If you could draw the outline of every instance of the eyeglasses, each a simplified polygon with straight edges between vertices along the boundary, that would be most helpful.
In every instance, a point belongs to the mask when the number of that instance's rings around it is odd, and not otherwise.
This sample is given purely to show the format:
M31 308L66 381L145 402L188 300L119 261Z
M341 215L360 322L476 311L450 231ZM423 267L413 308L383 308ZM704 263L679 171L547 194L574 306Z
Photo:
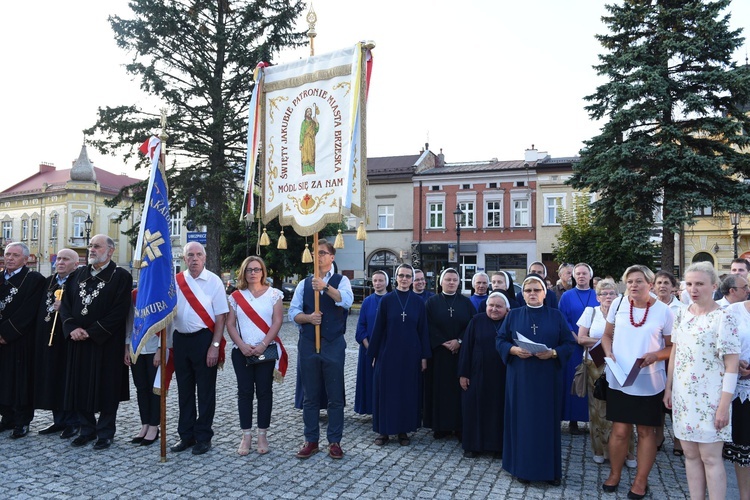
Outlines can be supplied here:
M412 277L411 273L410 275L402 274L398 274L397 277L401 279L409 278L413 278Z
M259 268L252 268L248 267L245 272L248 273L252 274L256 273L260 273L262 272L262 268L258 267Z
M332 253L321 250L320 249L317 253L319 257L320 256L332 255Z
M616 296L618 295L617 292L611 291L609 292L602 292L598 295L601 296Z
M544 290L540 288L535 288L533 289L524 289L523 292L528 294L533 293L540 293Z
M415 278L414 281L417 282L424 282L425 280L425 278Z

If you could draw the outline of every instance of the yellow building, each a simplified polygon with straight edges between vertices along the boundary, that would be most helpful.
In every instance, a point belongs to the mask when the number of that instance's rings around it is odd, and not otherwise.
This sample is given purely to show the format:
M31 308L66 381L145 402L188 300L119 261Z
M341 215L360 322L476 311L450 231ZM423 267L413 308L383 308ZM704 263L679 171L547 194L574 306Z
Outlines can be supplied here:
M130 221L116 222L121 210L131 202L129 198L124 199L115 207L107 207L104 202L115 197L121 189L140 180L123 175L118 175L93 166L84 143L79 156L70 169L59 170L51 164L42 163L37 173L0 193L0 234L2 247L11 242L23 242L29 247L31 254L28 266L46 275L51 274L57 251L62 248L71 248L79 254L81 264L85 263L87 238L101 232L115 239L116 249L112 260L131 271L133 249L122 232L133 226L133 217L139 217L142 207L136 206Z

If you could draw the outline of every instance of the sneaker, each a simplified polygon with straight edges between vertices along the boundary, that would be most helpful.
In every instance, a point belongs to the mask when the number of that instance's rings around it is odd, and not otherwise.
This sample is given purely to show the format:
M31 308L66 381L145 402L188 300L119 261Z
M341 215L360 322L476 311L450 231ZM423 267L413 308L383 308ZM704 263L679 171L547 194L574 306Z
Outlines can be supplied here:
M637 467L637 461L635 458L629 459L631 458L627 458L625 462L626 467L632 469L638 468Z
M602 455L593 455L593 461L598 464L603 464L605 461L605 457Z
M305 442L302 448L297 452L296 457L302 459L306 459L319 451L318 442Z
M328 454L331 458L335 459L339 459L343 458L344 453L343 452L339 444L340 443L330 443L328 447Z

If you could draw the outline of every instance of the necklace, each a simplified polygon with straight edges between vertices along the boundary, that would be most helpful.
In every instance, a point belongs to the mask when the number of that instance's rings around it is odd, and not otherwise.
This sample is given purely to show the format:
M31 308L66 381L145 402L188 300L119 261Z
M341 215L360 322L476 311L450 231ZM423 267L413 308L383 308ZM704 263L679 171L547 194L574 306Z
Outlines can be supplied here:
M21 284L17 289L13 284L6 280L3 284L10 287L8 294L4 299L0 300L0 319L2 319L2 313L5 308L12 302L14 297L17 293L19 288L23 285L23 280ZM24 279L25 282L25 276Z
M445 300L446 305L449 305L448 309L449 313L450 313L450 317L453 317L453 313L454 311L453 307L452 307L456 300L457 294L454 294L453 299L450 304L450 306L448 303L444 293L440 295L442 295L444 302Z
M641 322L637 323L634 320L634 316L633 312L634 308L634 302L631 298L630 303L630 322L632 326L638 328L644 325L647 319L650 307L650 298L647 302L644 316Z
M86 289L86 281L82 281L79 285L80 290L79 295L82 299L82 302L84 306L81 312L84 316L88 314L88 307L99 294L100 290L105 286L105 282L101 281L97 284L96 288L89 294Z
M589 303L591 296L590 292L589 294L590 289L582 290L575 288L577 298L582 305L584 309L589 306ZM586 293L586 297L587 297L585 304L584 304L583 300L579 291L582 291Z
M406 319L407 314L405 310L408 305L409 300L411 296L408 292L404 292L407 294L405 304L402 304L400 297L399 290L397 290L395 296L396 294L397 299L402 310L401 316L402 318L402 322L405 322L405 317Z

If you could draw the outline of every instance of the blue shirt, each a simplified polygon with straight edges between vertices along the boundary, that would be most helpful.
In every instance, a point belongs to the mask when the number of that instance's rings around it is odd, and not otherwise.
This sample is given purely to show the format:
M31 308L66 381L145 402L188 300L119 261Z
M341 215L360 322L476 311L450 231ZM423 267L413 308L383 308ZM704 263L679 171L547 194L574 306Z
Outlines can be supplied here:
M295 317L299 314L303 313L304 280L301 280L296 287L288 312L288 317L293 323ZM342 276L342 278L337 289L341 295L341 302L335 302L335 305L346 309L350 308L353 302L353 294L350 282L346 276ZM327 284L334 272L332 267L323 278L324 282ZM319 293L326 293L321 290Z

